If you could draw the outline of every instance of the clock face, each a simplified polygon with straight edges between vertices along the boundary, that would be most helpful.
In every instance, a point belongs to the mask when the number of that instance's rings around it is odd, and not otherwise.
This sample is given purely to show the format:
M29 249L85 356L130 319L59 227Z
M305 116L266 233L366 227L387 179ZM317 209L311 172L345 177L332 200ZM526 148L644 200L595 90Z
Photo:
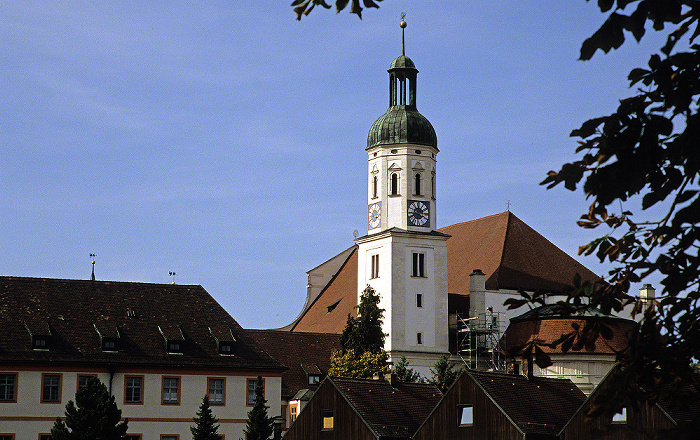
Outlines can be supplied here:
M408 221L409 225L418 226L429 227L429 202L418 201L414 201L408 200Z
M368 221L369 229L373 229L379 227L381 218L381 202L377 202L369 205L368 210Z

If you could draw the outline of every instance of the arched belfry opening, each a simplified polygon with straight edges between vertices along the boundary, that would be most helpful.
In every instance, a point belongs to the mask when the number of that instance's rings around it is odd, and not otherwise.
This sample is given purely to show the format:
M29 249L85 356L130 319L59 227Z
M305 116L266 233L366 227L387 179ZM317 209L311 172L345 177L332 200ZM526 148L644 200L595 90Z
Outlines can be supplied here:
M390 69L388 70L390 83L389 88L390 107L398 105L416 107L416 80L418 71L412 61L405 56L405 21L402 20L401 24L402 32L402 54L392 64Z

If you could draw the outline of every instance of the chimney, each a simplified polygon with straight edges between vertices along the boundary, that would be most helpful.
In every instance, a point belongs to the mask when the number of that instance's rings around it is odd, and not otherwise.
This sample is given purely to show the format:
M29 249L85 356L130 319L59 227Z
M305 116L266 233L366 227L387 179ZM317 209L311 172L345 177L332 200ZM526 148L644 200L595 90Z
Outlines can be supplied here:
M470 298L470 317L477 317L486 312L485 295L485 274L479 269L475 269L470 275L470 286L469 290Z

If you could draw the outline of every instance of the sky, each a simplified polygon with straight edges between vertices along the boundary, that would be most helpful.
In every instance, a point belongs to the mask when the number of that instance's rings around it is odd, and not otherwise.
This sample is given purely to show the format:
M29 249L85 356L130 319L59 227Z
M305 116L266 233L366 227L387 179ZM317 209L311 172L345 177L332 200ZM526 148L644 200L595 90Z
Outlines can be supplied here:
M434 126L438 137L436 217L439 228L509 210L571 256L594 236L574 224L587 207L584 194L559 188L548 190L538 184L548 172L575 158L576 140L568 135L585 120L615 111L619 99L632 95L626 77L631 68L645 65L650 53L661 45L653 36L587 62L577 61L580 45L605 20L594 2L473 1L384 0L378 9L364 9L362 21L352 14L318 8L298 22L289 2L183 1L38 2L18 0L0 5L0 275L89 280L93 253L98 280L202 285L244 328L277 328L296 318L306 298L306 272L353 245L353 230L366 234L367 134L372 124L388 107L388 66L401 52L400 13L406 12L406 53L418 67L417 108ZM609 269L592 257L575 257L596 273L603 274Z

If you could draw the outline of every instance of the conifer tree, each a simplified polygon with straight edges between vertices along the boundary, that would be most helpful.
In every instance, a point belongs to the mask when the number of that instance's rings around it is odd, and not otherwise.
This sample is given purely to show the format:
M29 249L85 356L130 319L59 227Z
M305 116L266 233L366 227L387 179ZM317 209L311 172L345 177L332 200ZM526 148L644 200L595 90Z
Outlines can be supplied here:
M420 374L411 368L408 367L409 363L405 356L402 356L400 360L393 366L392 372L400 381L405 382L413 383L418 382L422 382L422 378Z
M121 421L121 412L116 405L114 396L110 395L105 385L96 378L92 377L87 380L85 387L80 388L76 393L75 404L71 399L66 406L65 414L66 418L65 422L57 418L51 431L52 440L84 440L88 439L117 440L123 439L128 427L128 420Z
M353 318L349 313L346 326L341 336L342 351L334 352L331 357L331 366L329 370L329 375L334 376L370 378L376 375L382 375L390 371L387 361L388 357L384 349L385 335L382 330L383 316L384 309L379 308L379 296L372 287L367 286L361 295L358 310L358 318Z
M457 378L459 375L460 370L454 370L454 366L449 361L447 355L443 355L438 361L433 368L429 369L433 375L428 382L436 386L444 394L447 390Z
M255 391L255 402L253 407L248 413L248 420L244 432L246 436L246 440L269 440L272 435L274 430L273 423L273 419L268 416L268 407L264 404L268 401L264 399L264 391L262 378L258 375Z
M218 427L219 429L218 420L214 416L211 410L208 396L205 395L199 409L194 418L195 426L190 427L193 440L219 440Z

